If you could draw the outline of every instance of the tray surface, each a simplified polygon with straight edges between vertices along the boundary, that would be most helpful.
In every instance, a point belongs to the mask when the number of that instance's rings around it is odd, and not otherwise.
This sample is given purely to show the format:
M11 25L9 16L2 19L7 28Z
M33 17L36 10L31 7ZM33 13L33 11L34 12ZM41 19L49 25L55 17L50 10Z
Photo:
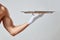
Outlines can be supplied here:
M20 12L29 13L53 13L55 11L22 11Z

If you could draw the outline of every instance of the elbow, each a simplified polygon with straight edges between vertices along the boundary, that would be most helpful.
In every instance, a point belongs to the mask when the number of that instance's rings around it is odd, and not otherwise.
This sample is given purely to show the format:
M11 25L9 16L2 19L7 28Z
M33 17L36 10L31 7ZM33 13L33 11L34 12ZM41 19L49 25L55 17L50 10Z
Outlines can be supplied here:
M12 32L13 33L10 32L11 37L12 36L16 36L18 34L16 34Z
M9 34L12 36L16 36L16 34L12 33Z
M15 36L18 34L14 31L9 31L10 35Z

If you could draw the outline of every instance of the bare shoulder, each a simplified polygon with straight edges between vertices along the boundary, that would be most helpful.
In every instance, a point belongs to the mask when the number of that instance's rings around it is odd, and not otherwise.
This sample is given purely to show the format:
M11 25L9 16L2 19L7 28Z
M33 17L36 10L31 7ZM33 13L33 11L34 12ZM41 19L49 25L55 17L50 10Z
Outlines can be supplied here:
M2 12L2 14L9 15L9 13L7 9L4 5L0 4L0 12Z
M0 9L4 11L7 9L4 5L0 4Z

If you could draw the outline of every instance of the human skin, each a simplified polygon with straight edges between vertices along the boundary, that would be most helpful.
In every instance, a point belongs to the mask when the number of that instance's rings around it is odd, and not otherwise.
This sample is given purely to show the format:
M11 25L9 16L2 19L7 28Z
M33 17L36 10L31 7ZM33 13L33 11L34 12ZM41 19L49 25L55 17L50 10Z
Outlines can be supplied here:
M0 22L2 22L5 29L13 36L14 36L21 32L26 28L30 25L27 23L21 24L23 25L16 26L14 25L12 20L10 16L7 8L1 4L0 5Z

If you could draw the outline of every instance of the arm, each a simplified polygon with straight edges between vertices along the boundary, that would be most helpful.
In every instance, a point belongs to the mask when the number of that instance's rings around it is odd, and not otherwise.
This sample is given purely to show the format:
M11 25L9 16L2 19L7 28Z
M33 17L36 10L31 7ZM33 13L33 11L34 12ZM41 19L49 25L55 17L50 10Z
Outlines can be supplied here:
M8 11L5 7L4 10L5 15L2 20L4 26L7 31L13 36L14 36L24 30L29 24L28 23L22 24L24 25L16 26L14 25L12 20L9 15Z
M13 36L19 33L25 29L29 24L28 23L22 24L24 25L17 26L13 25L13 23L10 17L4 17L3 20L3 24L6 30Z
M23 24L19 26L15 26L13 23L12 19L10 18L9 13L6 7L2 7L3 11L4 11L3 14L4 16L2 20L4 26L7 31L13 36L14 36L22 31L31 24L37 19L43 15L41 15L33 16L29 21L28 23Z

